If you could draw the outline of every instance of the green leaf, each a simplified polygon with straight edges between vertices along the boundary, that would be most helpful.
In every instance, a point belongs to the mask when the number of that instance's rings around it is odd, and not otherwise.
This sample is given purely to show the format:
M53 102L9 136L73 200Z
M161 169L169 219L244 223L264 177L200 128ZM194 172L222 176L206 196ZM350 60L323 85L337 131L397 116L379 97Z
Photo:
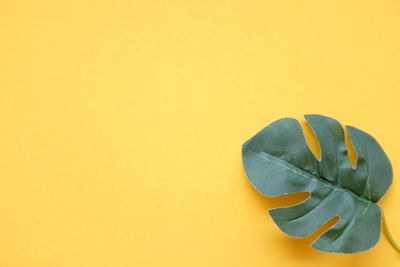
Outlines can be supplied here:
M242 151L243 161L247 177L255 188L262 194L268 196L276 196L299 192L310 192L310 198L294 206L272 209L269 212L277 226L288 235L295 237L304 237L314 232L327 221L335 216L339 216L339 221L331 228L316 239L311 246L317 250L338 253L353 253L363 251L375 245L379 239L380 234L381 214L380 207L376 204L382 197L392 182L392 170L390 162L381 147L372 136L356 128L348 126L346 128L357 156L356 167L352 166L348 157L343 127L334 119L320 115L305 115L306 119L316 136L321 150L321 160L317 159L307 146L302 129L298 121L290 118L286 118L276 121L262 130L249 140L243 144Z

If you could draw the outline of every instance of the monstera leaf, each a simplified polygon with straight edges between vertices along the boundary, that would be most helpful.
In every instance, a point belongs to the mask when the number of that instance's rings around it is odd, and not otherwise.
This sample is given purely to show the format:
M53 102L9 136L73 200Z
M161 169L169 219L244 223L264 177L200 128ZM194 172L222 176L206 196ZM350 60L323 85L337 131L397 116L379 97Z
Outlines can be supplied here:
M381 147L372 136L356 128L348 126L346 128L357 156L356 167L352 166L348 156L343 128L337 121L331 118L319 115L305 115L306 119L317 137L321 151L321 160L317 159L311 151L306 143L301 126L297 120L288 118L281 119L266 127L249 140L243 144L242 150L243 162L247 176L254 187L262 194L268 196L276 196L298 192L310 192L309 198L301 203L287 207L273 209L269 212L277 226L288 235L295 237L303 237L309 235L320 227L327 221L335 216L339 216L339 221L331 228L316 239L311 246L317 250L338 253L353 253L362 251L370 248L376 244L380 236L381 216L380 207L376 204L382 197L392 182L392 170L390 162Z

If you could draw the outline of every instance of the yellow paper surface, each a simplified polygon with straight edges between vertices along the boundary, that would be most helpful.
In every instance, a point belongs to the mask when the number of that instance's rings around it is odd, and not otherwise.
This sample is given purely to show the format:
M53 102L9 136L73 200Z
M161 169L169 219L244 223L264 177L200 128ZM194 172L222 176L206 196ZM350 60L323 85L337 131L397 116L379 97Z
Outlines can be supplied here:
M400 1L381 1L122 1L44 1L0 0L0 265L9 267L120 266L333 266L400 266L400 257L382 236L376 247L364 253L352 255L333 255L316 252L308 246L322 231L304 239L292 239L280 232L266 212L288 200L267 199L258 195L246 180L241 161L241 144L266 125L281 117L300 117L306 113L321 113L365 130L376 137L392 161L395 175L393 185L381 203L394 237L400 240L399 185L400 137Z

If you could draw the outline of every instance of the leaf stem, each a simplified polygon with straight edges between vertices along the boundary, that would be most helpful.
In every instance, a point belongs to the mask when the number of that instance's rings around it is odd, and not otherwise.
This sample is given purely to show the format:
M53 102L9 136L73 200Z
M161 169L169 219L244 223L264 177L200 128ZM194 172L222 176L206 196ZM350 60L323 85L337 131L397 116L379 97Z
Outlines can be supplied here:
M400 247L397 243L393 238L393 237L390 232L387 224L383 210L381 208L382 212L382 221L383 231L387 239L392 246L396 251L400 253Z

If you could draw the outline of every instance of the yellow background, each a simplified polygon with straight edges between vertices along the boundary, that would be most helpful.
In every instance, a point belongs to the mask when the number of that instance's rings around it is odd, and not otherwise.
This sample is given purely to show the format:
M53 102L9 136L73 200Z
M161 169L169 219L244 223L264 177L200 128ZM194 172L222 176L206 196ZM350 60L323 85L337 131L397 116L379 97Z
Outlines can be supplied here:
M395 175L393 184L382 203L393 235L400 241L399 184L400 144L399 104L400 90L400 1L213 1L121 1L42 1L0 0L0 267L95 266L342 266L400 266L400 258L383 236L374 248L364 253L352 255L330 255L311 250L308 245L322 230L305 239L292 239L280 232L266 213L268 209L294 200L267 199L258 195L246 180L241 161L241 144L266 125L281 117L299 117L306 113L322 113L370 132L378 139L392 161Z

